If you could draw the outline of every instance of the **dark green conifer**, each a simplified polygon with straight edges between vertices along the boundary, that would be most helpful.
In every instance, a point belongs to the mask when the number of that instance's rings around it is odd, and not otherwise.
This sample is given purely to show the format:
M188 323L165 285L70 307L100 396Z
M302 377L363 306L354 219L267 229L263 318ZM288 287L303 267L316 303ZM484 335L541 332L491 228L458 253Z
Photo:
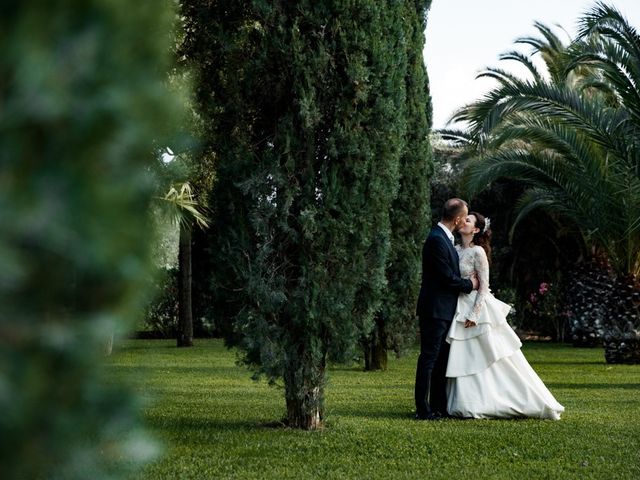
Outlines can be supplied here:
M431 149L429 141L429 133L431 125L431 106L426 69L423 61L424 36L427 12L431 3L430 1L405 1L403 16L405 32L407 64L404 78L406 91L405 109L406 129L400 160L398 193L390 209L391 229L391 248L386 273L387 287L383 293L381 307L375 318L375 327L364 342L365 370L386 369L387 353L391 349L398 355L415 342L417 329L415 318L415 308L420 285L421 265L421 249L429 227L429 181L432 171Z
M204 146L218 158L216 187L213 193L213 221L209 249L216 258L212 281L218 326L225 326L228 343L241 347L246 363L272 381L284 381L288 423L294 427L315 428L322 424L326 361L351 359L362 337L370 332L387 284L385 272L390 244L390 207L398 192L398 168L407 140L407 105L413 102L426 115L427 99L407 100L409 44L415 42L416 19L423 25L415 2L333 1L275 1L211 2L183 1L183 10L186 20L184 55L197 71L196 86L198 108L206 126ZM414 80L424 89L424 74Z

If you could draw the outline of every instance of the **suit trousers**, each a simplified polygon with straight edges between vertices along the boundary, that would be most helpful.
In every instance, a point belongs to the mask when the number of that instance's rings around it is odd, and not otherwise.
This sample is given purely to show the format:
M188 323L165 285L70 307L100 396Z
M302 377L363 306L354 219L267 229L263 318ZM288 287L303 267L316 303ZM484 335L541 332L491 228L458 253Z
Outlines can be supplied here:
M451 320L432 318L420 316L420 337L421 343L416 372L415 393L416 413L421 416L437 412L443 415L447 415L446 378L446 371L450 347L446 340L447 333L451 324Z

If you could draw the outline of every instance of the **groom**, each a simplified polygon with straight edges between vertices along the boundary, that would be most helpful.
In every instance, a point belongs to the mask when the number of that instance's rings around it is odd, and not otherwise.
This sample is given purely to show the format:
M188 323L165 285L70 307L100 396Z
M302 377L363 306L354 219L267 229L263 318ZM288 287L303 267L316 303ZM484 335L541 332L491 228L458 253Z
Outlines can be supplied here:
M468 213L468 204L459 198L451 198L444 203L441 221L431 231L423 246L422 255L422 283L417 306L417 314L419 318L421 347L417 365L415 389L416 419L423 420L437 420L447 415L446 380L446 370L449 352L449 345L445 339L456 309L459 292L469 293L478 288L478 279L474 276L469 279L460 278L459 261L454 245L453 233L461 227Z

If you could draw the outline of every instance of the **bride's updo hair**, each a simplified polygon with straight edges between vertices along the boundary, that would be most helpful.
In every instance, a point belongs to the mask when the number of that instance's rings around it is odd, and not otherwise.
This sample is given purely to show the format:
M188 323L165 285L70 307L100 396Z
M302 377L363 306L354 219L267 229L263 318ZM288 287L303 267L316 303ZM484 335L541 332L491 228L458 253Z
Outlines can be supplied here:
M469 212L469 215L473 215L476 219L476 223L475 226L480 230L474 236L472 240L473 244L480 246L485 250L489 264L491 264L491 230L487 226L485 217L481 214L477 212Z

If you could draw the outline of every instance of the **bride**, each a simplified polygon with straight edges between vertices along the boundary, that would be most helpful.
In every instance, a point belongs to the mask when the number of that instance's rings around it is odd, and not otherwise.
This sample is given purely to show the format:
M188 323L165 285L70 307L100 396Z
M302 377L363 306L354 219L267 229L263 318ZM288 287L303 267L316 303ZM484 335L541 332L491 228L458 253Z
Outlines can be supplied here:
M475 270L480 280L480 289L469 294L460 294L456 312L447 337L450 348L446 374L447 382L448 414L455 417L495 418L533 417L558 420L564 409L555 399L526 360L520 349L522 345L518 337L508 324L505 318L511 307L497 299L490 293L489 286L490 237L489 220L476 212L471 212L466 218L463 226L459 231L462 238L462 245L456 247L459 255L461 276L468 279Z

